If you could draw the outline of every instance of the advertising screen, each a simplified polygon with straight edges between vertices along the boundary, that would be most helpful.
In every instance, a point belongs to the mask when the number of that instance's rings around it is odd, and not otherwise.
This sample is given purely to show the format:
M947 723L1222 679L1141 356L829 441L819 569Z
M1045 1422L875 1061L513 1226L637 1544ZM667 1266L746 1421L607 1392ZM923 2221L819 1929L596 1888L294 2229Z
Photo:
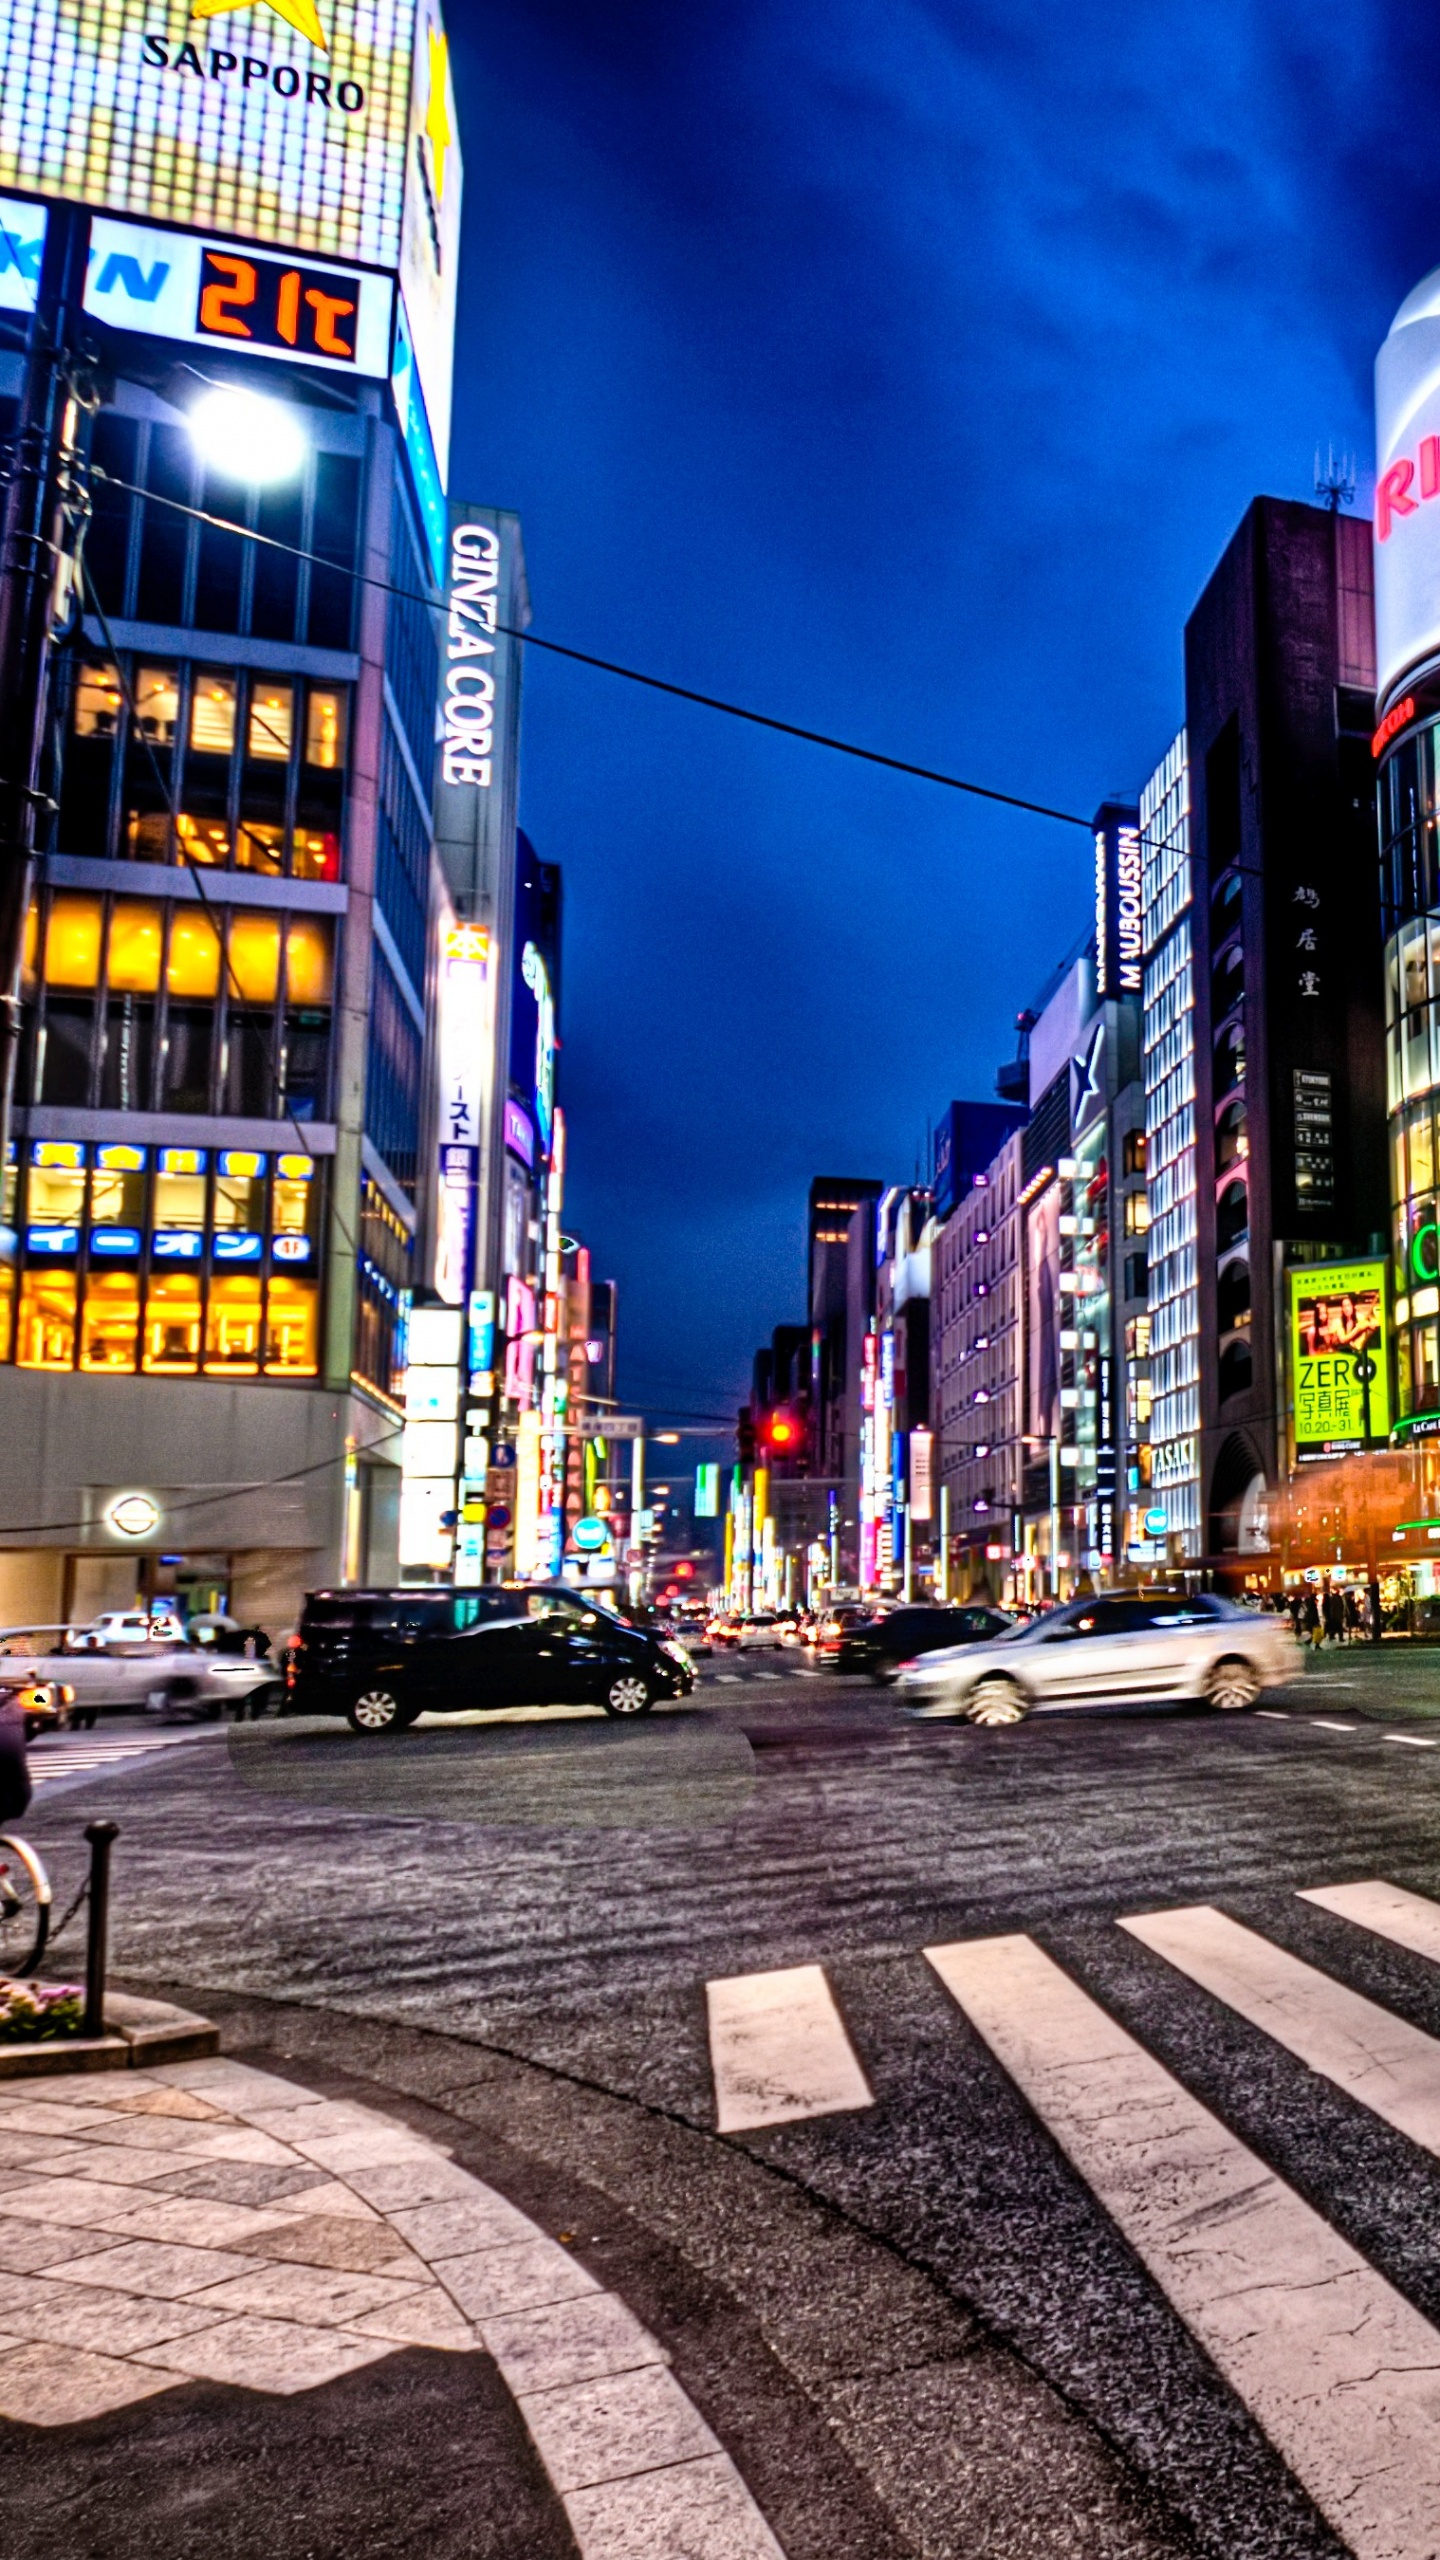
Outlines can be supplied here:
M1389 1348L1385 1262L1375 1260L1291 1270L1288 1276L1291 1376L1296 1454L1302 1459L1387 1443L1390 1429Z
M1378 701L1379 705L1408 670L1440 648L1440 270L1434 271L1411 292L1397 314L1376 363L1376 480L1374 558Z
M190 235L96 216L92 223L85 295L86 311L120 329L384 379L389 372L393 287L389 279L362 271L259 254L247 244L205 241Z
M8 0L0 60L0 187L79 202L148 220L222 232L394 270L399 262L415 80L416 0L163 0Z
M462 182L462 164L447 41L437 0L417 0L404 212L399 271L418 375L442 487L447 486Z

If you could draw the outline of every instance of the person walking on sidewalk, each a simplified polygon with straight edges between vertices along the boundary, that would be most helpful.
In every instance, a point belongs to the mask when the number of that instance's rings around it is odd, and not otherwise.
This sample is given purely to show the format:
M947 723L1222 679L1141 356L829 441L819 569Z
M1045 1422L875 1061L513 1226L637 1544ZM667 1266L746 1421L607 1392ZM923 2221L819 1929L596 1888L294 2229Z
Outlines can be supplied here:
M1318 1648L1323 1641L1323 1621L1313 1586L1306 1586L1301 1613L1305 1635L1312 1647Z
M0 1823L7 1823L23 1815L31 1803L32 1789L27 1757L25 1715L18 1690L0 1691Z
M1323 1607L1324 1631L1326 1640L1336 1643L1344 1643L1346 1635L1346 1616L1344 1602L1339 1590L1331 1586L1325 1591Z

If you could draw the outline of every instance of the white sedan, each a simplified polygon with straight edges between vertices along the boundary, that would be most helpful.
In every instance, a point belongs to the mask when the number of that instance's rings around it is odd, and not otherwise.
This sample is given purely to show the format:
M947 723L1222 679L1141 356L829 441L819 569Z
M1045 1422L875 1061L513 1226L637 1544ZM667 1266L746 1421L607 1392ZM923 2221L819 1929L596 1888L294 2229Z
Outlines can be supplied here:
M136 1709L218 1716L228 1708L249 1714L262 1705L278 1705L282 1692L278 1671L270 1663L217 1654L188 1644L178 1631L97 1638L96 1630L57 1626L0 1628L0 1681L62 1684L74 1694L64 1716L70 1724L93 1726L100 1709Z
M1292 1681L1300 1674L1303 1656L1287 1619L1245 1610L1213 1595L1187 1596L1120 1592L1077 1601L992 1641L938 1651L901 1667L897 1685L902 1704L917 1717L963 1717L978 1725L1012 1725L1032 1712L1164 1698L1203 1700L1224 1711L1251 1708L1264 1688Z

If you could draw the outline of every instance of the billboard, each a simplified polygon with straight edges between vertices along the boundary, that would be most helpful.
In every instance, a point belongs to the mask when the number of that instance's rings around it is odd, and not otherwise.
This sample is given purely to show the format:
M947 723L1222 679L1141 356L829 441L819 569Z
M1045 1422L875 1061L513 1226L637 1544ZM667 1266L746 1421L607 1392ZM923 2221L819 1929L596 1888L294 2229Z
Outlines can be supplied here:
M1141 863L1138 808L1106 802L1094 820L1096 996L1139 999L1143 987Z
M1291 1269L1288 1275L1289 1341L1296 1458L1321 1457L1387 1443L1390 1430L1390 1360L1385 1261L1375 1260Z
M400 285L442 488L447 486L462 179L457 117L447 41L437 0L417 0L403 217L399 265Z
M249 246L96 216L92 221L84 301L85 311L117 328L184 342L384 379L391 371L392 283L385 277L320 262L259 255Z
M1440 272L1437 268L1413 290L1399 310L1376 362L1377 473L1374 530L1377 702L1380 706L1408 671L1440 652L1440 379Z

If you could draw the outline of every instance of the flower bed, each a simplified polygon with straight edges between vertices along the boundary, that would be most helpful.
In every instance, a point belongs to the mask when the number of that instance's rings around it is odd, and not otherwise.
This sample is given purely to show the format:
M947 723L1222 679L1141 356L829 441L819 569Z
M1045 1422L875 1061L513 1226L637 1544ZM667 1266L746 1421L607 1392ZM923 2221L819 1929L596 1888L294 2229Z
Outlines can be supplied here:
M46 2041L79 2036L83 2023L84 1995L78 1985L48 1986L20 1983L0 1977L0 2045Z

